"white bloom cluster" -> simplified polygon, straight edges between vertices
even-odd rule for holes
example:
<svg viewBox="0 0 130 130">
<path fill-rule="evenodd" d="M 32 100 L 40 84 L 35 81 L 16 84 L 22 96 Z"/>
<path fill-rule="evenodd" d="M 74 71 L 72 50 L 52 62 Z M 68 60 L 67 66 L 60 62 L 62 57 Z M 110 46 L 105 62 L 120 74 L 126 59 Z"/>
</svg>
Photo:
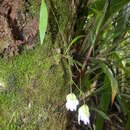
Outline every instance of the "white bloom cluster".
<svg viewBox="0 0 130 130">
<path fill-rule="evenodd" d="M 67 95 L 66 100 L 67 100 L 66 105 L 67 110 L 74 111 L 76 111 L 77 107 L 79 103 L 78 99 L 76 98 L 75 94 L 71 93 Z"/>
<path fill-rule="evenodd" d="M 88 125 L 90 122 L 90 118 L 89 120 L 90 116 L 89 109 L 87 105 L 85 104 L 81 106 L 78 110 L 78 111 L 78 121 L 79 125 L 81 120 L 85 125 Z M 66 100 L 67 100 L 66 105 L 67 110 L 74 111 L 76 111 L 77 109 L 78 104 L 79 106 L 79 102 L 74 93 L 71 93 L 67 95 Z"/>
</svg>

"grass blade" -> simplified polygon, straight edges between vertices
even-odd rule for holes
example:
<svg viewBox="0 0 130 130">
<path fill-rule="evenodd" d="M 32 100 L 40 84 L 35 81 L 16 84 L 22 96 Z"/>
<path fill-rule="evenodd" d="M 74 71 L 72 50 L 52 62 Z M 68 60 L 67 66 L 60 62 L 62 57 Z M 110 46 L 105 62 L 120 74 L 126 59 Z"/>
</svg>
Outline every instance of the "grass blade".
<svg viewBox="0 0 130 130">
<path fill-rule="evenodd" d="M 72 46 L 74 44 L 81 38 L 86 37 L 84 35 L 80 35 L 76 37 L 71 41 L 71 42 L 68 47 L 65 53 L 66 55 L 68 53 Z"/>
<path fill-rule="evenodd" d="M 102 130 L 104 122 L 104 119 L 106 119 L 110 121 L 109 117 L 106 115 L 110 102 L 111 96 L 111 92 L 110 94 L 111 88 L 109 87 L 110 85 L 108 77 L 105 77 L 104 86 L 106 89 L 103 90 L 102 93 L 100 101 L 99 109 L 102 110 L 99 114 L 99 111 L 98 114 L 96 121 L 96 129 L 98 130 Z"/>
</svg>

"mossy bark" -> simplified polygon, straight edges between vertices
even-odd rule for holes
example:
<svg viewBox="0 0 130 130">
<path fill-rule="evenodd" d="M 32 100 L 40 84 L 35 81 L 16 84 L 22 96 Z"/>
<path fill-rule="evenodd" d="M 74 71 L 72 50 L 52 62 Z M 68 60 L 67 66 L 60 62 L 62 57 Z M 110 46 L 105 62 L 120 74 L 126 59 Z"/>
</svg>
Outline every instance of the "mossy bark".
<svg viewBox="0 0 130 130">
<path fill-rule="evenodd" d="M 65 97 L 68 92 L 69 94 L 69 81 L 70 77 L 68 71 L 68 66 L 66 60 L 61 55 L 62 53 L 63 55 L 70 38 L 67 36 L 71 37 L 72 33 L 73 21 L 71 24 L 71 21 L 74 17 L 75 10 L 72 14 L 70 8 L 71 2 L 68 2 L 68 0 L 48 0 L 47 3 L 49 13 L 49 17 L 48 30 L 46 34 L 46 37 L 44 41 L 43 46 L 38 45 L 34 50 L 25 50 L 20 54 L 10 59 L 0 59 L 0 82 L 4 83 L 0 90 L 0 105 L 1 103 L 0 110 L 0 128 L 9 130 L 22 129 L 26 129 L 33 130 L 31 129 L 50 130 L 62 130 L 66 129 L 65 104 Z M 29 11 L 33 11 L 31 13 L 37 17 L 37 10 L 39 10 L 39 7 L 36 7 L 35 1 L 37 0 L 30 0 L 30 4 L 32 2 L 33 5 L 29 6 Z M 39 43 L 39 40 L 35 41 L 35 42 Z M 61 49 L 61 53 L 57 50 Z"/>
</svg>

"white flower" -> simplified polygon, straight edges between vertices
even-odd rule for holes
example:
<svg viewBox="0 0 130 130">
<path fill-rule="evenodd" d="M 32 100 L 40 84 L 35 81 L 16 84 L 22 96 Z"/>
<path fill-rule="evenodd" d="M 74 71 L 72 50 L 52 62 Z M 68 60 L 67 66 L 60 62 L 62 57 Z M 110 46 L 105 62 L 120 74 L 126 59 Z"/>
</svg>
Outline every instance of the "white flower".
<svg viewBox="0 0 130 130">
<path fill-rule="evenodd" d="M 0 82 L 0 90 L 4 90 L 5 88 L 5 84 L 2 82 Z"/>
<path fill-rule="evenodd" d="M 87 66 L 87 70 L 90 70 L 90 66 Z"/>
<path fill-rule="evenodd" d="M 79 108 L 78 113 L 78 122 L 80 125 L 80 121 L 84 121 L 82 122 L 86 125 L 90 123 L 90 118 L 89 120 L 90 116 L 89 109 L 87 105 L 83 105 Z"/>
<path fill-rule="evenodd" d="M 77 106 L 79 103 L 79 102 L 74 93 L 71 93 L 67 95 L 66 100 L 67 100 L 66 105 L 67 110 L 74 111 L 76 111 L 77 107 Z"/>
<path fill-rule="evenodd" d="M 2 85 L 4 84 L 0 83 L 0 87 L 4 86 Z"/>
</svg>

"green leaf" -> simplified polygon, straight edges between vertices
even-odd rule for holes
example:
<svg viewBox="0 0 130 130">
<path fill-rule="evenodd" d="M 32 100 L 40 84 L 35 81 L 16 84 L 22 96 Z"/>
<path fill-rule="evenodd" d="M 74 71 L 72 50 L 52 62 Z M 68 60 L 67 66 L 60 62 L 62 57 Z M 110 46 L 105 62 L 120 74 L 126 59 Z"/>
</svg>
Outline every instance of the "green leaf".
<svg viewBox="0 0 130 130">
<path fill-rule="evenodd" d="M 112 55 L 113 56 L 112 59 L 113 57 L 115 64 L 116 62 L 116 65 L 120 66 L 121 69 L 125 70 L 125 66 L 123 65 L 122 60 L 119 55 L 119 53 L 115 52 L 113 52 Z"/>
<path fill-rule="evenodd" d="M 110 121 L 109 117 L 107 116 L 106 115 L 110 102 L 111 96 L 111 92 L 110 94 L 111 88 L 108 86 L 110 86 L 110 82 L 107 76 L 106 75 L 104 82 L 104 88 L 105 88 L 102 92 L 102 94 L 100 100 L 99 109 L 103 111 L 102 112 L 98 112 L 98 115 L 96 121 L 96 129 L 98 130 L 102 130 L 104 122 L 104 119 L 106 119 Z"/>
<path fill-rule="evenodd" d="M 40 21 L 39 25 L 40 35 L 40 43 L 42 44 L 44 39 L 46 30 L 47 28 L 48 18 L 48 14 L 47 7 L 45 1 L 46 0 L 42 0 L 40 11 Z"/>
<path fill-rule="evenodd" d="M 130 0 L 112 0 L 110 1 L 109 10 L 108 9 L 107 14 L 105 20 L 105 21 L 109 18 L 113 16 L 118 10 L 119 12 L 122 7 L 123 9 L 123 6 L 127 4 L 129 1 Z M 105 4 L 106 0 L 97 0 L 94 2 L 93 3 L 91 8 L 94 10 L 95 8 L 96 12 L 101 11 L 102 11 Z"/>
<path fill-rule="evenodd" d="M 73 66 L 73 57 L 69 56 L 68 59 L 69 65 L 72 66 Z"/>
<path fill-rule="evenodd" d="M 95 25 L 93 34 L 91 34 L 92 36 L 91 35 L 92 39 L 91 37 L 91 42 L 93 45 L 96 41 L 97 36 L 103 23 L 104 19 L 106 15 L 107 10 L 108 10 L 109 3 L 107 0 L 102 11 L 97 12 L 97 15 L 95 21 Z"/>
<path fill-rule="evenodd" d="M 80 39 L 86 36 L 82 35 L 78 35 L 80 36 L 75 37 L 71 42 L 68 47 L 65 53 L 66 55 L 68 53 L 73 44 L 74 44 Z"/>
<path fill-rule="evenodd" d="M 118 83 L 115 77 L 114 77 L 112 72 L 110 68 L 108 68 L 108 66 L 101 61 L 99 61 L 99 65 L 100 65 L 103 71 L 107 76 L 110 82 L 111 82 L 112 96 L 112 105 L 114 101 L 116 95 L 119 90 L 118 89 Z"/>
<path fill-rule="evenodd" d="M 117 11 L 121 11 L 119 10 L 124 7 L 129 1 L 130 3 L 130 0 L 111 0 L 110 5 L 110 9 L 109 9 L 107 18 L 111 17 L 112 15 L 113 14 L 117 12 Z"/>
<path fill-rule="evenodd" d="M 128 118 L 125 130 L 130 130 L 130 111 L 128 114 Z"/>
<path fill-rule="evenodd" d="M 101 110 L 94 108 L 89 108 L 92 110 L 96 112 L 104 119 L 109 120 L 107 121 L 111 122 L 111 119 Z M 102 129 L 98 129 L 96 130 L 100 130 Z"/>
</svg>

